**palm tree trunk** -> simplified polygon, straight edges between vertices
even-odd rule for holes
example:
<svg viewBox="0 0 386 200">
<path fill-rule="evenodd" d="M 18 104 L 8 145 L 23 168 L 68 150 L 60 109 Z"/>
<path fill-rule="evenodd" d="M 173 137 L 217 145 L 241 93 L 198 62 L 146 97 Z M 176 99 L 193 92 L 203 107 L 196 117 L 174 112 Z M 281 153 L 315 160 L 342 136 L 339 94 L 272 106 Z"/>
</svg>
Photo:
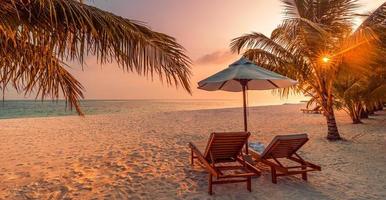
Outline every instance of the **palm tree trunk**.
<svg viewBox="0 0 386 200">
<path fill-rule="evenodd" d="M 352 120 L 352 123 L 355 124 L 361 124 L 362 122 L 360 117 L 361 116 L 356 114 L 351 116 Z"/>
<path fill-rule="evenodd" d="M 369 116 L 370 115 L 374 115 L 375 113 L 373 108 L 369 110 L 368 111 Z"/>
<path fill-rule="evenodd" d="M 327 139 L 330 140 L 341 140 L 336 121 L 332 103 L 327 103 L 327 99 L 325 98 L 323 98 L 323 103 L 326 110 L 325 115 L 327 122 L 328 130 L 327 135 Z"/>
<path fill-rule="evenodd" d="M 363 108 L 361 104 L 359 103 L 357 103 L 353 105 L 353 115 L 351 116 L 353 123 L 354 124 L 358 124 L 362 123 L 361 118 L 361 113 L 363 112 Z"/>
<path fill-rule="evenodd" d="M 326 113 L 326 118 L 328 127 L 328 131 L 327 138 L 329 140 L 340 140 L 341 138 L 338 129 L 335 117 L 334 111 L 332 109 L 331 111 Z"/>
<path fill-rule="evenodd" d="M 378 111 L 382 111 L 384 106 L 383 107 L 383 103 L 382 102 L 378 102 L 377 109 Z"/>
<path fill-rule="evenodd" d="M 367 110 L 368 109 L 363 109 L 363 111 L 361 113 L 360 117 L 361 119 L 365 119 L 369 118 L 369 114 Z"/>
</svg>

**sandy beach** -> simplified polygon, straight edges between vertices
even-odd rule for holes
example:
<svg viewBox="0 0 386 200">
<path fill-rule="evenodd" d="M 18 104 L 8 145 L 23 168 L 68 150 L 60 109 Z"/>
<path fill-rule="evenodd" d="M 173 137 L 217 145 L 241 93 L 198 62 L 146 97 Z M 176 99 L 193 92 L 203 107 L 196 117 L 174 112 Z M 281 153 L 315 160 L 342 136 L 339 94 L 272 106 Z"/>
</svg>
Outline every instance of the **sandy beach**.
<svg viewBox="0 0 386 200">
<path fill-rule="evenodd" d="M 242 127 L 242 112 L 240 108 L 168 112 L 141 114 L 90 115 L 83 118 L 75 116 L 0 120 L 0 199 L 179 199 L 386 199 L 386 111 L 379 112 L 359 125 L 353 125 L 347 115 L 341 111 L 336 114 L 341 134 L 347 141 L 330 142 L 325 139 L 326 130 L 325 119 L 319 114 L 302 114 L 299 110 L 305 105 L 285 105 L 280 106 L 253 107 L 249 111 L 249 122 L 252 135 L 251 141 L 259 140 L 267 145 L 276 134 L 308 133 L 310 140 L 302 150 L 300 155 L 322 166 L 322 172 L 310 173 L 309 181 L 305 182 L 297 177 L 280 177 L 277 185 L 271 183 L 270 176 L 265 170 L 260 177 L 252 179 L 252 193 L 247 192 L 244 184 L 215 185 L 213 197 L 207 194 L 207 173 L 199 166 L 190 167 L 189 158 L 189 150 L 187 143 L 191 141 L 198 143 L 206 141 L 210 132 L 217 131 L 240 131 Z"/>
</svg>

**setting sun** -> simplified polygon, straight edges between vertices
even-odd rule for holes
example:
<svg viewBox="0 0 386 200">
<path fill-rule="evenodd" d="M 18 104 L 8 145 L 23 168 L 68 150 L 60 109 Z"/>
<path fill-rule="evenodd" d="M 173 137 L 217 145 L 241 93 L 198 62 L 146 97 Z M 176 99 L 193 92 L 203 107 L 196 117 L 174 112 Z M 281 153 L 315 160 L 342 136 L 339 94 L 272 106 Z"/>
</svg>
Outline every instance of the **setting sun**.
<svg viewBox="0 0 386 200">
<path fill-rule="evenodd" d="M 323 62 L 326 63 L 327 63 L 331 60 L 330 57 L 326 56 L 325 55 L 322 59 Z"/>
</svg>

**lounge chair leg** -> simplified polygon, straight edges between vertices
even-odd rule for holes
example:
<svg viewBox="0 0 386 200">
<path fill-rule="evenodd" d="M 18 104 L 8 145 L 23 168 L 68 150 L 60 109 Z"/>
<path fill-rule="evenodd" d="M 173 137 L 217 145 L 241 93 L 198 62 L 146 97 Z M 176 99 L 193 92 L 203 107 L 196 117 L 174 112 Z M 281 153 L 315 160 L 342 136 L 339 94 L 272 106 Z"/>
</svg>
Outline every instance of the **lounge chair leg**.
<svg viewBox="0 0 386 200">
<path fill-rule="evenodd" d="M 209 195 L 212 195 L 212 174 L 209 174 L 209 180 L 208 191 Z"/>
<path fill-rule="evenodd" d="M 271 173 L 272 179 L 272 183 L 277 184 L 277 180 L 276 169 L 273 167 L 271 167 Z"/>
<path fill-rule="evenodd" d="M 247 180 L 247 188 L 250 193 L 251 191 L 251 177 L 248 177 Z"/>
<path fill-rule="evenodd" d="M 307 181 L 307 172 L 303 172 L 305 173 L 302 173 L 302 179 L 306 181 Z M 305 170 L 306 168 L 306 166 L 302 166 L 302 170 Z"/>
</svg>

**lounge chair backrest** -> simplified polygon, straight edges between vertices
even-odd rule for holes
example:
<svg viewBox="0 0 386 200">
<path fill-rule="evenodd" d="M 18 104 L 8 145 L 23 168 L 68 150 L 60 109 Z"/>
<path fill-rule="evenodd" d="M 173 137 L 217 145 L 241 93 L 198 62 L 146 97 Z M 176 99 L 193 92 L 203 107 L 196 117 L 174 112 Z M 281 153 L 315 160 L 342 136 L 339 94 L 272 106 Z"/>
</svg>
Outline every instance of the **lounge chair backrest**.
<svg viewBox="0 0 386 200">
<path fill-rule="evenodd" d="M 308 137 L 307 134 L 296 134 L 294 135 L 282 135 L 276 136 L 261 155 L 261 157 L 266 159 L 273 158 L 286 158 L 291 156 L 295 153 L 308 141 Z"/>
<path fill-rule="evenodd" d="M 205 151 L 204 156 L 207 161 L 211 163 L 213 162 L 217 162 L 235 160 L 242 150 L 248 139 L 251 133 L 248 132 L 224 132 L 220 133 L 211 133 L 207 146 Z"/>
</svg>

